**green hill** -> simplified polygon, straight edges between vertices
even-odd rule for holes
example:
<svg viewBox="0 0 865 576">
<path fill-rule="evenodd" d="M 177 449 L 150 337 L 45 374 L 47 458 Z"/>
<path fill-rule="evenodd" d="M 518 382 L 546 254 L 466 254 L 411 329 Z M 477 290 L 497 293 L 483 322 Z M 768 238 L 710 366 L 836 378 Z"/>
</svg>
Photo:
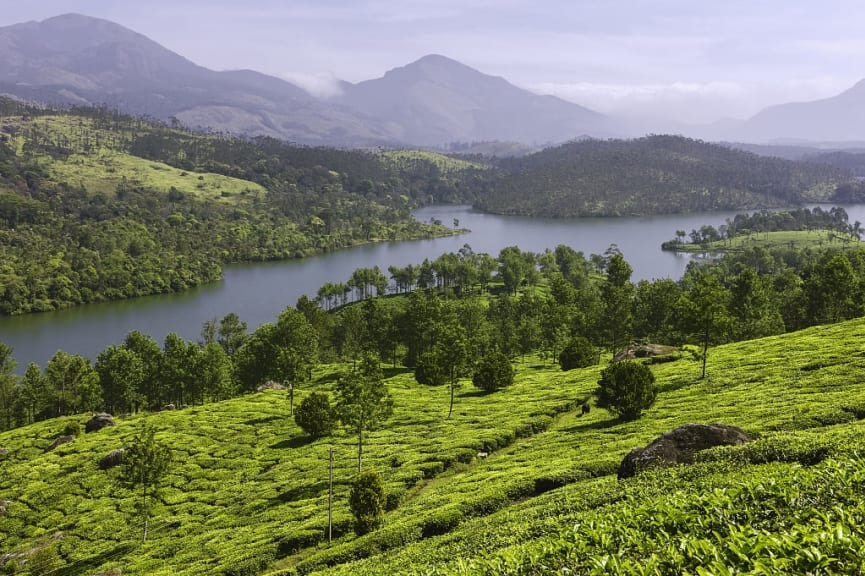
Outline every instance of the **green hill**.
<svg viewBox="0 0 865 576">
<path fill-rule="evenodd" d="M 503 159 L 498 164 L 504 174 L 492 182 L 476 203 L 477 208 L 496 213 L 556 217 L 579 216 L 614 216 L 787 207 L 807 201 L 829 200 L 838 184 L 851 180 L 848 173 L 839 168 L 759 156 L 727 147 L 677 136 L 650 136 L 632 140 L 580 140 L 544 150 L 521 158 Z"/>
<path fill-rule="evenodd" d="M 411 372 L 392 370 L 387 381 L 395 400 L 394 416 L 366 441 L 365 467 L 382 473 L 390 496 L 383 528 L 359 538 L 352 534 L 345 494 L 355 466 L 355 437 L 344 430 L 331 439 L 309 441 L 289 417 L 286 392 L 268 391 L 209 405 L 125 418 L 113 426 L 44 452 L 72 418 L 50 420 L 0 434 L 0 446 L 9 452 L 0 461 L 0 499 L 7 500 L 0 522 L 3 552 L 40 554 L 55 561 L 53 574 L 87 574 L 117 568 L 124 574 L 256 574 L 260 573 L 395 574 L 546 574 L 567 566 L 571 573 L 697 573 L 697 565 L 769 573 L 854 573 L 861 564 L 863 475 L 865 465 L 854 453 L 864 438 L 865 392 L 862 387 L 864 319 L 710 349 L 708 378 L 701 381 L 699 356 L 686 350 L 676 361 L 651 365 L 660 389 L 657 402 L 639 421 L 623 423 L 599 407 L 581 418 L 574 407 L 594 390 L 600 367 L 564 372 L 529 357 L 519 364 L 515 386 L 486 395 L 465 387 L 459 390 L 454 417 L 447 421 L 447 388 L 416 385 Z M 115 471 L 99 471 L 95 463 L 110 451 L 124 446 L 145 421 L 158 429 L 157 438 L 171 447 L 176 460 L 144 545 L 133 513 L 134 499 L 111 481 Z M 620 483 L 614 475 L 624 453 L 687 421 L 738 425 L 760 439 L 741 448 L 711 450 L 693 467 L 648 473 Z M 335 542 L 326 544 L 327 456 L 329 444 L 335 446 Z M 332 391 L 336 366 L 323 366 L 295 397 L 296 401 L 314 390 Z"/>
<path fill-rule="evenodd" d="M 18 314 L 58 309 L 87 303 L 176 291 L 220 279 L 224 264 L 297 258 L 364 243 L 452 234 L 454 230 L 416 222 L 410 215 L 414 207 L 432 202 L 463 201 L 485 169 L 472 163 L 423 152 L 386 153 L 297 146 L 264 137 L 252 140 L 192 132 L 103 109 L 50 110 L 0 97 L 0 314 Z"/>
</svg>

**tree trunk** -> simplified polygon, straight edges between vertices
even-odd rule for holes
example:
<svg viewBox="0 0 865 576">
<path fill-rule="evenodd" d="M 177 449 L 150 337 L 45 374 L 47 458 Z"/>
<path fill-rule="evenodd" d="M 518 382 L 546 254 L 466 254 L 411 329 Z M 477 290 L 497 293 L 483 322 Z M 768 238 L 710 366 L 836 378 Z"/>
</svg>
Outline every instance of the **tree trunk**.
<svg viewBox="0 0 865 576">
<path fill-rule="evenodd" d="M 452 415 L 454 403 L 455 383 L 452 379 L 450 385 L 450 402 L 448 415 L 446 419 L 450 419 Z"/>
<path fill-rule="evenodd" d="M 359 426 L 358 433 L 358 474 L 362 473 L 362 461 L 363 445 L 362 440 L 363 432 L 363 428 Z"/>
</svg>

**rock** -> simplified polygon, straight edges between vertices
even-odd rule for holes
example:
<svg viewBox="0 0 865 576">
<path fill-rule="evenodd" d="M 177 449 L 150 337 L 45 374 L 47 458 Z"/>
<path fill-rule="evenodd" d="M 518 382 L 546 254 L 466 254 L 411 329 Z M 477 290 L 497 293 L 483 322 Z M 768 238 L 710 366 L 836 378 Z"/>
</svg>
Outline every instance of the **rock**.
<svg viewBox="0 0 865 576">
<path fill-rule="evenodd" d="M 96 573 L 92 576 L 121 576 L 122 572 L 120 568 L 112 568 L 106 571 Z"/>
<path fill-rule="evenodd" d="M 677 350 L 675 347 L 658 344 L 642 343 L 638 342 L 634 342 L 624 348 L 614 356 L 614 361 L 631 360 L 641 358 L 648 358 L 658 356 L 665 356 L 671 354 Z"/>
<path fill-rule="evenodd" d="M 119 465 L 123 463 L 124 449 L 122 448 L 111 452 L 98 461 L 98 466 L 100 470 L 105 470 Z"/>
<path fill-rule="evenodd" d="M 49 452 L 61 445 L 72 442 L 76 439 L 76 435 L 67 435 L 59 437 L 52 442 L 45 450 L 45 452 Z"/>
<path fill-rule="evenodd" d="M 162 411 L 172 411 L 176 409 L 176 408 L 175 404 L 167 404 L 162 407 Z"/>
<path fill-rule="evenodd" d="M 0 457 L 4 457 L 8 455 L 9 454 L 9 450 L 4 448 L 0 448 Z"/>
<path fill-rule="evenodd" d="M 665 433 L 644 448 L 635 448 L 625 456 L 618 470 L 619 479 L 631 477 L 652 466 L 657 466 L 693 463 L 695 452 L 716 446 L 743 444 L 751 439 L 739 428 L 718 423 L 708 425 L 689 423 Z"/>
<path fill-rule="evenodd" d="M 284 390 L 288 388 L 284 385 L 274 381 L 269 381 L 257 387 L 255 391 L 260 392 L 267 390 Z"/>
<path fill-rule="evenodd" d="M 0 499 L 0 516 L 4 516 L 12 502 L 9 500 L 4 499 Z"/>
<path fill-rule="evenodd" d="M 85 432 L 88 433 L 98 431 L 107 426 L 114 426 L 115 424 L 113 417 L 109 414 L 105 413 L 101 413 L 93 416 L 85 425 Z"/>
</svg>

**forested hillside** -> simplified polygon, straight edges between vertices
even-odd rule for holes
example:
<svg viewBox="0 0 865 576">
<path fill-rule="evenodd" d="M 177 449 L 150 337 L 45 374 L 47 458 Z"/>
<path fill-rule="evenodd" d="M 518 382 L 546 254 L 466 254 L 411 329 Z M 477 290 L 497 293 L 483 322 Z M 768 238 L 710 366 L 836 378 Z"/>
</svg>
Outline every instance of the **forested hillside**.
<svg viewBox="0 0 865 576">
<path fill-rule="evenodd" d="M 808 201 L 829 200 L 837 185 L 852 179 L 846 171 L 826 165 L 802 163 L 761 156 L 678 136 L 650 136 L 633 140 L 586 140 L 576 141 L 519 158 L 503 159 L 498 163 L 504 174 L 494 181 L 476 203 L 477 208 L 495 213 L 558 217 L 577 216 L 612 216 L 789 207 Z"/>
<path fill-rule="evenodd" d="M 180 290 L 221 278 L 221 267 L 228 263 L 296 258 L 365 242 L 413 238 L 450 233 L 442 227 L 418 223 L 409 216 L 412 208 L 425 203 L 459 200 L 466 196 L 472 179 L 486 171 L 483 166 L 433 155 L 394 156 L 373 152 L 300 147 L 266 138 L 247 140 L 189 132 L 99 109 L 51 111 L 0 98 L 0 314 L 18 314 L 66 307 L 84 303 Z"/>
</svg>

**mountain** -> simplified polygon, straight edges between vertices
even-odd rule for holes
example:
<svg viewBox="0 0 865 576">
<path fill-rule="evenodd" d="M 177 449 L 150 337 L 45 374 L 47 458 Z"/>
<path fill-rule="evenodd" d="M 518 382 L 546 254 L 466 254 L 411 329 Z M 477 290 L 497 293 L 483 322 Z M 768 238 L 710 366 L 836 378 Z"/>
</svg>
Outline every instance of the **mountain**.
<svg viewBox="0 0 865 576">
<path fill-rule="evenodd" d="M 208 128 L 242 134 L 265 135 L 307 143 L 351 144 L 392 141 L 390 135 L 351 111 L 316 99 L 289 82 L 249 70 L 218 72 L 197 65 L 140 34 L 109 21 L 75 14 L 68 14 L 37 22 L 31 22 L 0 28 L 0 92 L 50 104 L 107 105 L 128 113 L 147 115 L 162 119 L 173 117 L 192 127 Z"/>
<path fill-rule="evenodd" d="M 790 103 L 768 107 L 749 119 L 739 129 L 739 137 L 744 140 L 753 141 L 763 141 L 782 140 L 806 142 L 861 142 L 865 133 L 865 80 L 862 80 L 846 91 L 833 97 L 809 102 Z"/>
<path fill-rule="evenodd" d="M 391 127 L 400 140 L 423 145 L 436 145 L 457 141 L 508 141 L 535 144 L 566 141 L 587 134 L 602 136 L 612 135 L 615 130 L 609 118 L 578 105 L 553 96 L 542 96 L 517 87 L 502 78 L 485 74 L 452 59 L 439 55 L 428 55 L 408 65 L 391 70 L 380 78 L 343 86 L 344 92 L 338 101 L 364 114 L 379 119 Z"/>
<path fill-rule="evenodd" d="M 67 15 L 0 28 L 0 93 L 54 105 L 107 105 L 123 112 L 164 119 L 176 118 L 187 126 L 250 135 L 265 135 L 302 143 L 348 146 L 384 144 L 419 145 L 440 145 L 452 142 L 509 141 L 530 144 L 558 142 L 589 134 L 596 136 L 613 135 L 609 118 L 555 97 L 537 95 L 442 56 L 427 56 L 407 66 L 389 71 L 384 77 L 356 84 L 341 81 L 342 95 L 331 99 L 319 99 L 287 81 L 250 70 L 214 71 L 197 65 L 140 34 L 109 21 L 76 14 Z"/>
</svg>

